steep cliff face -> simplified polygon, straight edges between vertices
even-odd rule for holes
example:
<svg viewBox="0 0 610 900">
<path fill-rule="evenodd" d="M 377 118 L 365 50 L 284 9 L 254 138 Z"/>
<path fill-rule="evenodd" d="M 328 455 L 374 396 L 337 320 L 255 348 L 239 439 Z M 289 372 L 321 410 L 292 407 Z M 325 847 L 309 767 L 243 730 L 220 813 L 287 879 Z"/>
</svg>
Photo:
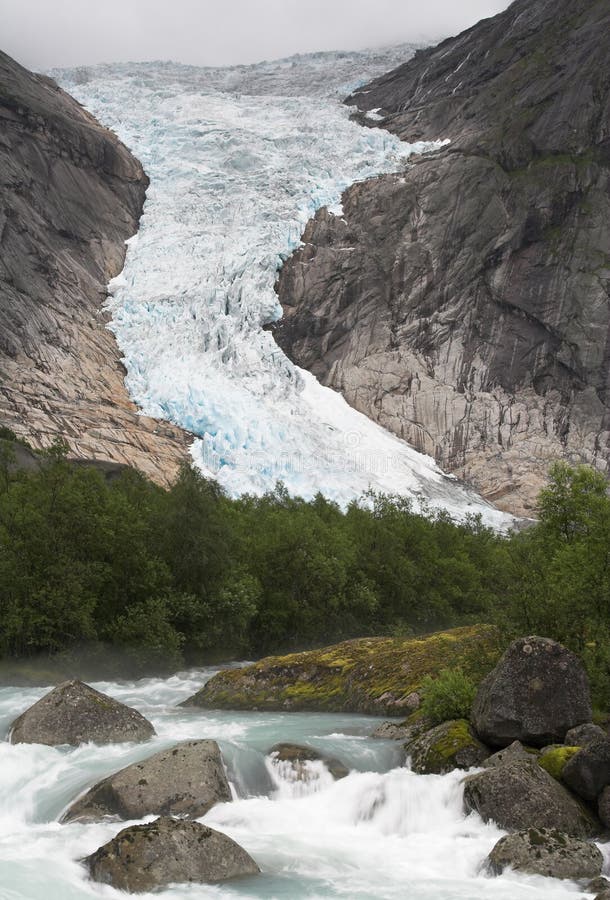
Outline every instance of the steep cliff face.
<svg viewBox="0 0 610 900">
<path fill-rule="evenodd" d="M 606 0 L 519 0 L 505 12 L 417 57 L 348 98 L 364 125 L 374 123 L 366 111 L 375 110 L 383 126 L 407 140 L 449 138 L 452 143 L 399 174 L 356 184 L 344 194 L 344 217 L 334 217 L 324 209 L 308 224 L 303 245 L 283 267 L 277 288 L 285 312 L 275 337 L 292 359 L 344 394 L 350 403 L 425 452 L 511 512 L 530 514 L 550 461 L 560 456 L 607 469 L 610 453 L 610 11 Z"/>
<path fill-rule="evenodd" d="M 56 437 L 67 439 L 74 457 L 104 459 L 134 465 L 163 484 L 173 477 L 181 460 L 186 458 L 188 435 L 170 425 L 138 415 L 125 390 L 120 353 L 101 313 L 107 281 L 121 271 L 125 253 L 124 241 L 136 232 L 148 181 L 141 167 L 114 135 L 101 127 L 83 108 L 48 79 L 31 73 L 0 52 L 0 420 L 36 447 L 49 446 Z"/>
</svg>

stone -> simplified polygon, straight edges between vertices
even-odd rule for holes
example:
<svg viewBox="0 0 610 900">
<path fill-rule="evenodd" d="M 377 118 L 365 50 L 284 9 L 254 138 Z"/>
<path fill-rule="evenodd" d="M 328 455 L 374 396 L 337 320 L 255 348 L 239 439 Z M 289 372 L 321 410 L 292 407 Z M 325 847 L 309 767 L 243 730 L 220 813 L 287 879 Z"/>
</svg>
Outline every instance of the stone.
<svg viewBox="0 0 610 900">
<path fill-rule="evenodd" d="M 606 738 L 593 742 L 582 748 L 566 763 L 562 775 L 564 782 L 578 795 L 588 801 L 593 802 L 610 782 L 610 739 Z"/>
<path fill-rule="evenodd" d="M 405 64 L 355 91 L 347 102 L 361 114 L 381 107 L 384 118 L 376 123 L 407 141 L 451 139 L 446 148 L 411 160 L 402 172 L 356 183 L 343 194 L 341 216 L 321 209 L 305 228 L 303 243 L 280 269 L 277 290 L 284 312 L 273 333 L 290 358 L 343 395 L 348 403 L 481 491 L 488 500 L 515 514 L 532 517 L 552 460 L 588 463 L 608 472 L 610 388 L 607 379 L 606 342 L 610 317 L 605 284 L 608 256 L 610 241 L 610 161 L 607 132 L 598 125 L 608 115 L 608 84 L 598 85 L 610 54 L 606 5 L 558 0 L 552 3 L 515 3 L 492 19 L 484 19 L 467 32 L 418 53 Z"/>
<path fill-rule="evenodd" d="M 498 751 L 487 758 L 482 763 L 483 768 L 495 767 L 522 760 L 530 760 L 538 758 L 538 751 L 533 748 L 527 748 L 518 741 L 515 741 L 507 747 Z"/>
<path fill-rule="evenodd" d="M 84 860 L 92 879 L 120 890 L 132 893 L 147 892 L 174 883 L 215 883 L 234 878 L 258 874 L 259 867 L 245 850 L 227 836 L 200 823 L 162 817 L 150 824 L 129 826 Z"/>
<path fill-rule="evenodd" d="M 411 769 L 418 774 L 444 774 L 455 769 L 467 769 L 481 764 L 489 756 L 489 749 L 478 740 L 465 719 L 443 722 L 405 745 L 405 750 L 411 763 Z"/>
<path fill-rule="evenodd" d="M 495 875 L 501 874 L 506 867 L 524 873 L 572 880 L 592 878 L 600 875 L 603 863 L 603 856 L 596 844 L 576 839 L 555 829 L 544 829 L 531 828 L 502 837 L 492 850 L 487 859 L 488 870 Z"/>
<path fill-rule="evenodd" d="M 295 711 L 336 711 L 395 717 L 408 715 L 412 705 L 411 695 L 418 692 L 426 675 L 435 676 L 449 666 L 462 667 L 467 675 L 472 669 L 474 660 L 477 667 L 494 658 L 498 640 L 498 630 L 492 626 L 474 624 L 414 638 L 375 637 L 354 639 L 318 649 L 263 658 L 252 665 L 220 671 L 181 705 L 198 708 Z"/>
<path fill-rule="evenodd" d="M 518 639 L 511 644 L 493 670 L 481 683 L 471 711 L 471 721 L 480 739 L 492 746 L 504 747 L 516 740 L 539 747 L 555 742 L 562 742 L 568 730 L 591 719 L 591 705 L 588 679 L 582 663 L 576 655 L 555 641 L 543 637 L 531 636 Z"/>
<path fill-rule="evenodd" d="M 464 805 L 466 812 L 476 811 L 485 821 L 494 821 L 500 828 L 511 831 L 532 828 L 555 828 L 572 836 L 583 839 L 591 836 L 597 831 L 595 820 L 568 791 L 539 766 L 536 760 L 520 760 L 489 768 L 464 778 Z"/>
<path fill-rule="evenodd" d="M 415 735 L 412 734 L 412 728 L 401 723 L 388 722 L 384 722 L 375 729 L 370 735 L 370 738 L 392 740 L 400 740 L 404 741 L 412 739 Z"/>
<path fill-rule="evenodd" d="M 0 394 L 0 421 L 37 449 L 48 448 L 57 437 L 67 441 L 71 459 L 105 461 L 133 466 L 163 485 L 173 482 L 181 463 L 187 461 L 191 436 L 173 425 L 140 414 L 128 394 L 121 354 L 103 309 L 109 280 L 122 270 L 126 250 L 125 241 L 136 233 L 149 181 L 140 164 L 111 131 L 102 127 L 82 106 L 47 77 L 29 72 L 5 54 L 0 53 L 0 119 L 3 125 L 0 146 Z"/>
<path fill-rule="evenodd" d="M 126 820 L 140 819 L 148 815 L 169 815 L 199 818 L 217 803 L 228 802 L 232 799 L 218 744 L 212 740 L 196 740 L 183 742 L 123 769 L 98 783 L 72 804 L 61 821 L 97 821 L 107 816 L 111 816 Z"/>
<path fill-rule="evenodd" d="M 587 892 L 594 894 L 606 891 L 610 891 L 610 881 L 603 876 L 598 876 L 589 882 L 586 887 Z"/>
<path fill-rule="evenodd" d="M 605 827 L 610 829 L 610 786 L 606 786 L 601 792 L 598 799 L 598 815 L 600 820 Z"/>
<path fill-rule="evenodd" d="M 397 740 L 396 741 L 410 742 L 430 728 L 429 722 L 425 719 L 420 719 L 414 723 L 408 719 L 400 723 L 385 722 L 376 728 L 369 737 L 373 738 Z"/>
<path fill-rule="evenodd" d="M 599 726 L 593 723 L 586 723 L 568 730 L 564 739 L 564 743 L 568 746 L 576 746 L 583 747 L 599 739 L 604 739 L 608 737 L 607 732 Z"/>
<path fill-rule="evenodd" d="M 306 780 L 307 772 L 305 763 L 310 762 L 322 762 L 336 781 L 349 775 L 349 770 L 341 761 L 304 746 L 285 742 L 276 744 L 270 749 L 269 754 L 276 762 L 286 762 L 291 764 L 297 776 Z"/>
<path fill-rule="evenodd" d="M 89 742 L 104 744 L 132 741 L 139 742 L 146 741 L 155 734 L 154 728 L 139 712 L 100 692 L 77 679 L 60 684 L 31 707 L 13 722 L 9 734 L 11 743 L 38 743 L 53 746 L 66 744 L 73 745 Z"/>
</svg>

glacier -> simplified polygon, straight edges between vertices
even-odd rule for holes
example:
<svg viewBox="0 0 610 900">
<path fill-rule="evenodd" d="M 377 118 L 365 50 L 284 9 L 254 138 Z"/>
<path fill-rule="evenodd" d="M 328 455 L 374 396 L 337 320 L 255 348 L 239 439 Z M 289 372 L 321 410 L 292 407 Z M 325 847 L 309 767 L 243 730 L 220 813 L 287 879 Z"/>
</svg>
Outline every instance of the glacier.
<svg viewBox="0 0 610 900">
<path fill-rule="evenodd" d="M 377 174 L 405 170 L 410 155 L 435 149 L 450 136 L 440 135 L 438 143 L 405 144 L 381 129 L 356 124 L 340 101 L 351 90 L 408 58 L 415 48 L 403 46 L 376 51 L 310 54 L 248 66 L 205 68 L 162 62 L 107 65 L 52 71 L 56 80 L 120 138 L 141 161 L 151 181 L 138 234 L 129 241 L 124 271 L 109 285 L 110 324 L 125 360 L 127 389 L 143 413 L 178 424 L 196 435 L 190 451 L 197 466 L 233 495 L 268 492 L 280 480 L 291 494 L 309 498 L 320 492 L 343 506 L 370 490 L 410 497 L 416 509 L 444 509 L 458 520 L 475 513 L 495 528 L 508 528 L 513 520 L 439 469 L 435 463 L 348 406 L 342 397 L 290 362 L 266 327 L 282 315 L 274 288 L 279 266 L 299 243 L 306 222 L 322 205 L 341 216 L 341 194 L 348 185 Z"/>
</svg>

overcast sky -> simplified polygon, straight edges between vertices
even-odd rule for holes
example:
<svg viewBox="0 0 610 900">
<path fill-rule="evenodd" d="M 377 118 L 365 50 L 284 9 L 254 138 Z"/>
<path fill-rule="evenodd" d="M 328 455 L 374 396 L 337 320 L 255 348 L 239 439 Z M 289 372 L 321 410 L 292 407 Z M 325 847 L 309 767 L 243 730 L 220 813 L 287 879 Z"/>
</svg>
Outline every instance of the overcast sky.
<svg viewBox="0 0 610 900">
<path fill-rule="evenodd" d="M 39 70 L 55 66 L 67 66 L 97 62 L 164 59 L 203 65 L 246 63 L 315 50 L 352 49 L 426 39 L 431 40 L 455 34 L 482 18 L 508 7 L 507 0 L 325 0 L 0 0 L 0 48 L 31 68 Z"/>
</svg>

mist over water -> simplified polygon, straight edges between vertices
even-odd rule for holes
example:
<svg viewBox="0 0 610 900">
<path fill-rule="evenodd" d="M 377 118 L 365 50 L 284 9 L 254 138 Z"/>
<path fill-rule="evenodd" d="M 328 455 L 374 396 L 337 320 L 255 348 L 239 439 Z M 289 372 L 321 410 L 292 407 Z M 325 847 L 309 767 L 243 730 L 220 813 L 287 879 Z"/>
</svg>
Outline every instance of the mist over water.
<svg viewBox="0 0 610 900">
<path fill-rule="evenodd" d="M 191 671 L 165 679 L 97 683 L 93 686 L 137 708 L 153 722 L 159 735 L 145 744 L 54 748 L 38 745 L 13 745 L 0 740 L 0 900 L 118 900 L 126 895 L 89 881 L 79 860 L 110 839 L 128 823 L 59 824 L 58 819 L 79 794 L 112 772 L 184 739 L 211 738 L 219 741 L 235 800 L 215 807 L 201 820 L 234 838 L 251 853 L 263 871 L 260 876 L 214 886 L 177 886 L 143 898 L 166 897 L 170 900 L 237 898 L 297 900 L 338 897 L 353 900 L 508 900 L 566 900 L 584 895 L 577 885 L 549 879 L 508 874 L 492 879 L 481 873 L 481 864 L 502 832 L 473 815 L 462 815 L 461 771 L 444 776 L 417 776 L 404 767 L 400 744 L 367 738 L 380 720 L 356 715 L 206 711 L 176 706 L 204 683 L 217 669 Z M 343 762 L 352 771 L 336 783 L 321 763 L 310 763 L 308 780 L 296 779 L 291 769 L 270 759 L 268 750 L 279 741 L 303 743 Z M 0 688 L 0 737 L 6 738 L 12 720 L 50 689 Z"/>
</svg>

